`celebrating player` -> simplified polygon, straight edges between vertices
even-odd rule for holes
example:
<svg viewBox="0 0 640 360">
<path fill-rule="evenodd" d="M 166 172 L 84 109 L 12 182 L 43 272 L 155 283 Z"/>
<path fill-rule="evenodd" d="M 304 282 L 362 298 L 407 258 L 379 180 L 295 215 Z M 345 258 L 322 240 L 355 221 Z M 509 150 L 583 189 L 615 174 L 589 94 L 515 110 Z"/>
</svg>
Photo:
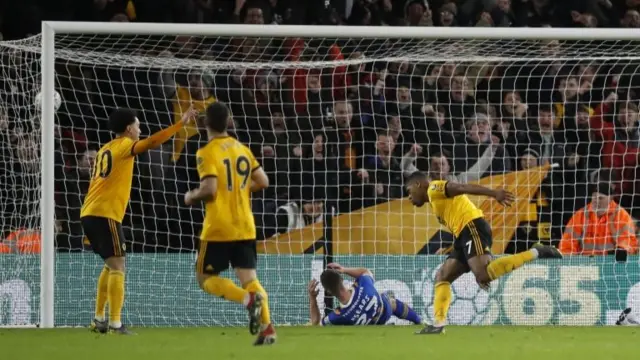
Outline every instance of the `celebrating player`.
<svg viewBox="0 0 640 360">
<path fill-rule="evenodd" d="M 422 324 L 420 316 L 406 304 L 394 297 L 392 293 L 388 292 L 380 294 L 374 286 L 374 279 L 372 273 L 367 268 L 345 268 L 338 264 L 334 263 L 328 265 L 328 269 L 321 274 L 320 281 L 323 288 L 338 299 L 341 307 L 330 313 L 321 320 L 321 317 L 317 302 L 318 290 L 318 281 L 314 279 L 310 282 L 308 289 L 310 304 L 311 325 L 385 325 L 393 314 L 398 318 L 408 320 L 416 324 Z M 345 274 L 354 278 L 353 286 L 349 290 L 344 286 L 341 274 Z"/>
<path fill-rule="evenodd" d="M 434 334 L 443 333 L 451 298 L 451 283 L 467 271 L 472 271 L 480 287 L 487 288 L 490 282 L 521 267 L 524 263 L 540 258 L 562 258 L 561 253 L 553 247 L 536 244 L 529 250 L 513 255 L 493 259 L 490 252 L 492 241 L 491 227 L 483 217 L 483 212 L 472 203 L 466 194 L 493 197 L 503 206 L 510 206 L 516 198 L 513 194 L 502 189 L 496 190 L 477 185 L 463 184 L 440 180 L 429 182 L 427 174 L 416 172 L 410 176 L 406 184 L 412 204 L 419 207 L 429 202 L 434 213 L 442 225 L 446 226 L 455 236 L 453 250 L 436 275 L 434 294 L 434 315 L 435 323 L 424 328 L 418 333 L 425 334 Z"/>
<path fill-rule="evenodd" d="M 255 224 L 250 202 L 250 192 L 258 191 L 268 187 L 269 179 L 249 149 L 227 133 L 227 128 L 230 118 L 229 109 L 219 101 L 207 107 L 205 122 L 209 143 L 197 151 L 197 168 L 200 179 L 200 187 L 185 194 L 185 204 L 190 205 L 205 201 L 205 214 L 196 264 L 196 277 L 201 288 L 208 293 L 244 305 L 249 313 L 249 327 L 252 334 L 259 334 L 254 345 L 273 344 L 276 339 L 275 329 L 271 323 L 266 291 L 262 287 L 256 276 L 257 257 Z M 243 288 L 238 287 L 229 279 L 219 276 L 231 265 Z"/>
<path fill-rule="evenodd" d="M 185 123 L 194 119 L 198 112 L 191 109 L 187 111 L 181 121 L 144 139 L 139 141 L 140 132 L 140 123 L 134 111 L 127 109 L 117 109 L 109 118 L 109 127 L 117 136 L 98 151 L 88 191 L 81 210 L 81 223 L 85 234 L 93 249 L 104 261 L 105 265 L 98 277 L 95 315 L 90 329 L 103 333 L 109 331 L 121 334 L 132 334 L 121 322 L 121 311 L 124 303 L 125 291 L 124 283 L 125 271 L 125 254 L 124 233 L 121 225 L 130 198 L 135 154 L 139 154 L 160 145 L 168 140 L 183 127 Z M 109 321 L 105 317 L 107 301 L 109 305 Z"/>
</svg>

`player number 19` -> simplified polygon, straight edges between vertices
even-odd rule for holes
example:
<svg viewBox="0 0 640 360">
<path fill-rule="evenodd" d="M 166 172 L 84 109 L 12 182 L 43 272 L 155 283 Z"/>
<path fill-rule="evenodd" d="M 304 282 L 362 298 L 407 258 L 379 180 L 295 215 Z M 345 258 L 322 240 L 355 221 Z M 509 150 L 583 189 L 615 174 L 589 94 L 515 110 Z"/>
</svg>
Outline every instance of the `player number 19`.
<svg viewBox="0 0 640 360">
<path fill-rule="evenodd" d="M 240 188 L 244 189 L 248 181 L 250 173 L 250 163 L 247 157 L 241 156 L 236 159 L 235 166 L 233 167 L 230 159 L 228 158 L 224 159 L 223 162 L 225 164 L 227 177 L 227 187 L 230 192 L 233 188 L 233 171 L 235 168 L 235 172 L 242 177 Z"/>
</svg>

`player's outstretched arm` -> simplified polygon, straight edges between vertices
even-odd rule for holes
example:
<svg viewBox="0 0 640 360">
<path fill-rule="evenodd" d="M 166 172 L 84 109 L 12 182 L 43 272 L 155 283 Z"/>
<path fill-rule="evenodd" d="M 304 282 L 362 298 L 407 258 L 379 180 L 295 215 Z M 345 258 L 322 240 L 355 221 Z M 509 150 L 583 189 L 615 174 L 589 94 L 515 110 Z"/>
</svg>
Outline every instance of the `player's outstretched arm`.
<svg viewBox="0 0 640 360">
<path fill-rule="evenodd" d="M 452 197 L 463 194 L 485 196 L 495 198 L 502 206 L 511 206 L 515 200 L 515 196 L 510 192 L 503 189 L 493 189 L 474 184 L 463 184 L 451 182 L 447 182 L 446 187 L 446 196 Z"/>
<path fill-rule="evenodd" d="M 369 269 L 365 268 L 346 268 L 337 263 L 331 263 L 327 265 L 327 268 L 335 270 L 339 272 L 347 275 L 354 278 L 357 278 L 363 275 L 367 275 L 373 277 L 373 275 Z"/>
<path fill-rule="evenodd" d="M 167 141 L 188 123 L 195 120 L 198 113 L 198 111 L 192 108 L 186 111 L 181 120 L 175 124 L 169 127 L 159 131 L 144 139 L 137 141 L 134 145 L 132 151 L 132 155 L 137 155 L 151 149 L 159 146 Z"/>
<path fill-rule="evenodd" d="M 253 170 L 251 176 L 251 184 L 250 188 L 251 192 L 256 192 L 265 189 L 269 186 L 269 178 L 261 167 Z"/>
<path fill-rule="evenodd" d="M 319 294 L 319 283 L 316 279 L 312 279 L 308 286 L 309 301 L 310 307 L 309 306 L 310 312 L 310 319 L 311 325 L 316 326 L 320 324 L 321 320 L 321 315 L 317 301 L 317 298 Z"/>
</svg>

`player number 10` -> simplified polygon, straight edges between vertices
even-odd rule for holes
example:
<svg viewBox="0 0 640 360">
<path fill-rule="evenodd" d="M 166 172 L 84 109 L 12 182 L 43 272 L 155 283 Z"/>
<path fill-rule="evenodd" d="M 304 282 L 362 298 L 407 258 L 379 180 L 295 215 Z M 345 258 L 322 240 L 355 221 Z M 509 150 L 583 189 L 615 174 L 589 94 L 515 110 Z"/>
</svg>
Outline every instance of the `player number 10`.
<svg viewBox="0 0 640 360">
<path fill-rule="evenodd" d="M 98 176 L 105 178 L 109 176 L 111 172 L 113 163 L 112 154 L 110 150 L 107 150 L 98 154 L 96 158 L 96 162 L 94 166 L 93 171 L 92 178 L 96 178 Z"/>
<path fill-rule="evenodd" d="M 224 159 L 223 162 L 225 164 L 227 177 L 227 187 L 230 192 L 233 188 L 233 178 L 234 180 L 233 172 L 234 168 L 236 173 L 242 177 L 240 189 L 244 189 L 245 188 L 249 178 L 250 172 L 250 163 L 247 157 L 243 156 L 239 156 L 236 160 L 235 166 L 233 167 L 230 159 L 228 158 Z"/>
</svg>

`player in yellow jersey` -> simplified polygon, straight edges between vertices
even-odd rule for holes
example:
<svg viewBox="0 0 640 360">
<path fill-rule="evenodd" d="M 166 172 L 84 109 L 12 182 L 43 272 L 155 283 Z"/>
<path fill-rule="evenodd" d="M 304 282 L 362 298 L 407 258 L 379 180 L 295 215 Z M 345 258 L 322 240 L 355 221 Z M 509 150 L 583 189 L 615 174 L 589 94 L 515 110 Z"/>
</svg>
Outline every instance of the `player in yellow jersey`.
<svg viewBox="0 0 640 360">
<path fill-rule="evenodd" d="M 200 187 L 185 194 L 185 203 L 190 206 L 204 201 L 205 213 L 196 263 L 196 278 L 201 288 L 208 293 L 244 305 L 249 313 L 249 327 L 252 334 L 259 334 L 254 345 L 274 344 L 276 337 L 275 330 L 271 322 L 266 293 L 257 278 L 256 230 L 251 205 L 251 193 L 267 188 L 269 184 L 268 178 L 249 148 L 227 134 L 227 127 L 230 120 L 230 112 L 224 104 L 217 102 L 207 107 L 205 120 L 209 143 L 197 151 L 197 168 L 200 179 Z M 242 287 L 238 287 L 229 279 L 219 276 L 230 267 L 233 268 Z"/>
<path fill-rule="evenodd" d="M 427 175 L 418 171 L 408 178 L 407 185 L 410 201 L 418 208 L 428 203 L 441 224 L 449 229 L 455 237 L 453 250 L 436 274 L 434 293 L 434 324 L 425 326 L 418 334 L 436 334 L 443 333 L 451 298 L 451 283 L 468 271 L 472 271 L 479 285 L 486 289 L 492 281 L 521 267 L 524 263 L 541 258 L 562 258 L 561 253 L 553 247 L 536 244 L 529 250 L 513 255 L 493 258 L 491 254 L 492 234 L 490 226 L 483 216 L 483 212 L 472 203 L 466 194 L 492 197 L 504 206 L 510 206 L 515 199 L 514 194 L 502 189 L 495 190 L 478 185 L 462 184 L 441 180 L 430 181 Z"/>
<path fill-rule="evenodd" d="M 125 251 L 124 234 L 121 224 L 130 198 L 135 155 L 160 145 L 168 140 L 188 122 L 193 120 L 198 113 L 193 110 L 187 111 L 181 121 L 170 127 L 155 133 L 146 139 L 140 140 L 140 123 L 134 111 L 127 109 L 118 109 L 109 116 L 109 129 L 116 134 L 115 138 L 106 144 L 98 151 L 88 191 L 85 197 L 81 211 L 81 222 L 85 235 L 94 250 L 104 261 L 105 265 L 98 277 L 95 315 L 91 326 L 92 330 L 103 333 L 108 331 L 123 334 L 132 333 L 121 324 L 121 313 L 124 302 Z M 107 302 L 109 306 L 109 317 L 108 322 L 105 316 Z"/>
</svg>

